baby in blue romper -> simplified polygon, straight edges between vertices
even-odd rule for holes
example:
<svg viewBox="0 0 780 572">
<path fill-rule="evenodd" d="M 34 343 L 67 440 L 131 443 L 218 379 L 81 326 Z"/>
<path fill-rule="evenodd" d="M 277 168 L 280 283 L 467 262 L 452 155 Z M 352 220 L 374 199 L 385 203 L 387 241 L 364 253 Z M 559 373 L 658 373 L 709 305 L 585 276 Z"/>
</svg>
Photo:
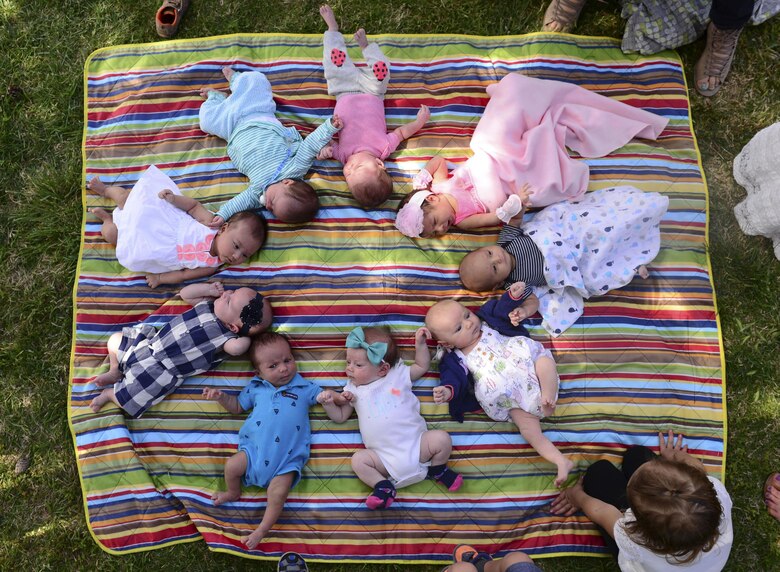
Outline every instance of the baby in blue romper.
<svg viewBox="0 0 780 572">
<path fill-rule="evenodd" d="M 238 170 L 249 178 L 248 188 L 222 206 L 209 226 L 216 229 L 237 212 L 264 207 L 281 221 L 291 223 L 307 222 L 313 219 L 319 207 L 318 195 L 309 184 L 302 180 L 320 151 L 343 125 L 336 116 L 323 123 L 304 139 L 294 127 L 285 127 L 275 116 L 276 108 L 270 83 L 263 73 L 256 71 L 239 73 L 226 66 L 222 71 L 230 85 L 231 96 L 210 88 L 201 89 L 201 95 L 206 98 L 199 111 L 200 128 L 227 141 L 227 153 Z"/>
<path fill-rule="evenodd" d="M 332 403 L 324 403 L 324 393 L 316 383 L 306 380 L 299 374 L 288 340 L 278 333 L 265 332 L 254 338 L 249 354 L 257 374 L 237 397 L 213 388 L 204 388 L 203 397 L 216 401 L 232 414 L 252 411 L 239 432 L 238 452 L 227 461 L 225 467 L 226 492 L 215 492 L 212 498 L 215 506 L 238 500 L 241 492 L 241 484 L 259 486 L 267 489 L 267 506 L 260 524 L 245 540 L 246 547 L 253 549 L 266 536 L 280 515 L 289 492 L 300 480 L 302 469 L 309 457 L 311 439 L 309 408 L 316 403 L 323 403 L 326 412 L 332 419 L 340 410 Z"/>
</svg>

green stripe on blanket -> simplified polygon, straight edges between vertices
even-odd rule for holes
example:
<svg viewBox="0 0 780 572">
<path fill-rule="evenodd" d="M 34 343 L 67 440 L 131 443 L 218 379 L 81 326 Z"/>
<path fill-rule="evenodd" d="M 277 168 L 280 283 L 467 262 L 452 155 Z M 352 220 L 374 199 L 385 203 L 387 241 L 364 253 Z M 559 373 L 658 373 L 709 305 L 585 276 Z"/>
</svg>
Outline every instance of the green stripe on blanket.
<svg viewBox="0 0 780 572">
<path fill-rule="evenodd" d="M 469 156 L 468 141 L 487 101 L 484 88 L 512 71 L 572 82 L 667 117 L 672 121 L 658 142 L 634 141 L 606 158 L 591 160 L 591 190 L 624 184 L 667 195 L 672 202 L 662 224 L 662 248 L 649 278 L 588 302 L 582 320 L 552 341 L 535 321 L 531 333 L 554 351 L 561 376 L 559 407 L 542 428 L 581 471 L 600 457 L 616 461 L 628 444 L 656 445 L 656 431 L 669 428 L 681 432 L 712 474 L 723 475 L 725 424 L 722 354 L 706 245 L 707 200 L 680 62 L 674 55 L 628 58 L 611 39 L 537 34 L 494 38 L 463 36 L 376 36 L 392 63 L 392 77 L 385 104 L 390 129 L 412 119 L 421 102 L 431 106 L 432 121 L 386 162 L 396 182 L 395 193 L 385 207 L 365 213 L 353 203 L 335 162 L 316 163 L 311 178 L 325 205 L 314 224 L 293 227 L 272 221 L 268 246 L 246 265 L 223 271 L 218 277 L 229 286 L 252 285 L 267 295 L 275 307 L 275 327 L 292 339 L 301 373 L 326 388 L 344 384 L 344 337 L 355 324 L 391 324 L 407 361 L 413 356 L 413 335 L 430 304 L 444 296 L 457 296 L 474 307 L 483 300 L 459 289 L 456 266 L 465 252 L 496 240 L 495 229 L 415 243 L 394 231 L 394 209 L 415 173 L 431 155 L 441 152 L 455 164 Z M 371 512 L 362 504 L 369 491 L 352 473 L 349 458 L 361 442 L 354 419 L 341 426 L 329 422 L 320 407 L 312 408 L 313 448 L 302 482 L 293 490 L 277 526 L 256 551 L 246 551 L 241 541 L 258 523 L 266 500 L 263 489 L 244 488 L 240 502 L 214 508 L 209 496 L 223 485 L 223 465 L 235 449 L 242 419 L 199 397 L 204 385 L 239 390 L 253 374 L 248 360 L 232 358 L 215 370 L 191 379 L 139 420 L 126 419 L 114 406 L 93 414 L 87 406 L 98 390 L 89 380 L 102 370 L 109 334 L 148 317 L 159 324 L 187 306 L 172 298 L 177 288 L 148 289 L 143 278 L 121 268 L 100 235 L 98 220 L 86 214 L 76 293 L 69 411 L 89 525 L 101 548 L 118 554 L 203 538 L 212 549 L 265 559 L 293 549 L 316 561 L 447 562 L 453 546 L 466 542 L 493 553 L 520 548 L 535 556 L 605 553 L 596 528 L 583 517 L 560 518 L 549 513 L 555 469 L 526 445 L 512 425 L 471 414 L 463 425 L 450 421 L 446 407 L 433 405 L 434 370 L 415 385 L 430 427 L 448 430 L 454 439 L 453 466 L 465 476 L 464 486 L 454 494 L 429 481 L 403 489 L 391 510 Z M 225 143 L 198 130 L 199 88 L 227 88 L 219 69 L 224 65 L 265 71 L 274 87 L 281 120 L 307 133 L 333 112 L 321 68 L 321 36 L 235 35 L 222 37 L 107 48 L 92 55 L 87 63 L 83 182 L 98 174 L 105 182 L 131 186 L 149 164 L 156 164 L 187 193 L 215 206 L 244 189 L 245 182 L 226 156 Z M 86 193 L 84 207 L 113 206 L 99 197 Z"/>
</svg>

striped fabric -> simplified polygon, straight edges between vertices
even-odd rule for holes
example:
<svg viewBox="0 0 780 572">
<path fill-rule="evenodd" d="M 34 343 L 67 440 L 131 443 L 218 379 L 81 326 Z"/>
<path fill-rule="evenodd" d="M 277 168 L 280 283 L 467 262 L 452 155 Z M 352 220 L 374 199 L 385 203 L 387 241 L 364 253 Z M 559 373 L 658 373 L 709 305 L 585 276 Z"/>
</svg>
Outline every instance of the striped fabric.
<svg viewBox="0 0 780 572">
<path fill-rule="evenodd" d="M 634 141 L 605 158 L 590 160 L 592 190 L 625 183 L 670 196 L 670 209 L 662 224 L 663 244 L 650 277 L 587 303 L 584 318 L 557 340 L 549 339 L 535 320 L 531 333 L 554 352 L 562 378 L 557 415 L 542 423 L 546 433 L 581 471 L 601 457 L 615 462 L 628 444 L 657 445 L 656 431 L 669 428 L 685 433 L 690 449 L 715 477 L 723 475 L 725 419 L 722 351 L 706 246 L 707 197 L 679 58 L 670 54 L 629 59 L 612 39 L 537 34 L 513 37 L 425 36 L 377 36 L 392 65 L 393 74 L 385 104 L 390 129 L 412 119 L 421 103 L 431 106 L 432 121 L 386 162 L 397 184 L 391 200 L 381 209 L 365 212 L 352 201 L 336 163 L 316 163 L 311 180 L 324 204 L 315 222 L 301 227 L 271 221 L 268 245 L 247 264 L 217 275 L 229 287 L 251 285 L 267 295 L 275 308 L 275 328 L 291 337 L 301 373 L 326 388 L 344 385 L 344 340 L 355 324 L 391 324 L 407 361 L 413 356 L 413 334 L 433 301 L 454 296 L 475 307 L 484 300 L 460 289 L 456 272 L 460 258 L 473 248 L 496 242 L 497 228 L 413 242 L 393 229 L 394 209 L 425 160 L 440 151 L 454 164 L 467 158 L 469 137 L 486 103 L 485 87 L 511 71 L 568 81 L 668 117 L 672 121 L 658 142 Z M 247 551 L 240 540 L 258 524 L 265 501 L 263 489 L 244 489 L 240 501 L 214 508 L 209 497 L 223 486 L 223 462 L 234 453 L 243 416 L 233 416 L 199 396 L 204 385 L 239 391 L 252 375 L 245 359 L 229 359 L 217 369 L 189 380 L 141 419 L 129 420 L 111 405 L 94 415 L 87 406 L 98 390 L 89 380 L 102 370 L 109 334 L 148 317 L 160 325 L 188 307 L 173 296 L 176 288 L 148 289 L 143 278 L 118 266 L 113 249 L 102 240 L 97 219 L 86 214 L 74 302 L 75 318 L 69 412 L 89 526 L 101 548 L 120 554 L 204 538 L 211 549 L 269 559 L 292 549 L 315 561 L 446 562 L 455 544 L 468 543 L 490 552 L 522 549 L 535 556 L 605 553 L 597 529 L 583 516 L 560 518 L 549 513 L 555 470 L 526 445 L 512 425 L 471 414 L 462 425 L 449 420 L 446 407 L 432 404 L 438 374 L 433 370 L 416 385 L 428 425 L 450 431 L 454 441 L 453 467 L 465 477 L 463 488 L 452 494 L 429 480 L 401 490 L 391 510 L 370 512 L 363 505 L 369 490 L 352 475 L 349 458 L 360 444 L 355 418 L 340 426 L 329 422 L 320 407 L 311 408 L 314 447 L 302 481 L 291 493 L 279 522 L 257 551 Z M 219 69 L 227 63 L 240 70 L 261 69 L 273 83 L 282 122 L 308 133 L 332 113 L 321 68 L 321 35 L 237 35 L 107 48 L 90 56 L 85 73 L 84 181 L 98 174 L 105 182 L 131 186 L 149 164 L 157 164 L 185 192 L 215 207 L 242 190 L 247 183 L 227 158 L 224 141 L 198 131 L 199 88 L 226 88 Z M 107 200 L 85 193 L 85 207 L 112 206 Z"/>
</svg>

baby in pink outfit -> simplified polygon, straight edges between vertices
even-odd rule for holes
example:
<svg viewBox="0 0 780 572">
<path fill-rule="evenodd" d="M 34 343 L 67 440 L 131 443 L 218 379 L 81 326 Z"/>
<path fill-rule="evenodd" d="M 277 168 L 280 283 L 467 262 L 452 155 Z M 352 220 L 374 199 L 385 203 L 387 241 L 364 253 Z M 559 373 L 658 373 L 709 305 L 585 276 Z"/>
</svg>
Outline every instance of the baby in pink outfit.
<svg viewBox="0 0 780 572">
<path fill-rule="evenodd" d="M 428 121 L 430 114 L 428 107 L 422 104 L 415 120 L 387 133 L 383 98 L 390 78 L 389 62 L 376 43 L 368 44 L 365 32 L 361 27 L 354 35 L 366 61 L 366 67 L 357 68 L 347 54 L 345 42 L 330 6 L 324 4 L 320 9 L 320 13 L 328 28 L 324 35 L 323 65 L 329 94 L 335 96 L 337 101 L 334 111 L 342 119 L 344 126 L 338 135 L 338 141 L 328 145 L 319 152 L 318 159 L 333 158 L 343 163 L 343 173 L 350 191 L 361 206 L 373 208 L 384 202 L 392 192 L 392 181 L 383 162 L 398 146 L 401 142 L 414 134 Z"/>
</svg>

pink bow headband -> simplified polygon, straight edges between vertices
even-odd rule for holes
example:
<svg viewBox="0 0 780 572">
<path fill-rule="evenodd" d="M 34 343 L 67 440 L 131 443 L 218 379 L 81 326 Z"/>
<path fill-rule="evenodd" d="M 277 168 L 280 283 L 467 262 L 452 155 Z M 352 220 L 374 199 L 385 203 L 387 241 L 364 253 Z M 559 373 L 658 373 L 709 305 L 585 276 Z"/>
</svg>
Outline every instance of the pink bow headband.
<svg viewBox="0 0 780 572">
<path fill-rule="evenodd" d="M 420 191 L 413 195 L 406 205 L 398 211 L 395 223 L 396 228 L 404 235 L 413 238 L 419 238 L 423 230 L 423 222 L 424 214 L 422 210 L 422 205 L 426 198 L 434 193 L 428 191 Z"/>
</svg>

